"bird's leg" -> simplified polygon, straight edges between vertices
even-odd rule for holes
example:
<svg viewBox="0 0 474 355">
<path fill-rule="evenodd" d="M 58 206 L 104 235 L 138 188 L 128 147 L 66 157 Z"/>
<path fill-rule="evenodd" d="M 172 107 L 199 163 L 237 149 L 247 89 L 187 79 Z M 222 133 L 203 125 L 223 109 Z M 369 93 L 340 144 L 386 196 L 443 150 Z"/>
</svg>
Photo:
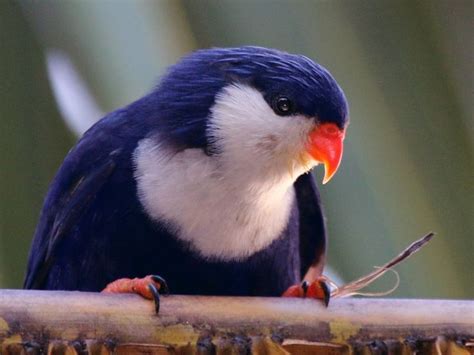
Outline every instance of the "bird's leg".
<svg viewBox="0 0 474 355">
<path fill-rule="evenodd" d="M 300 284 L 291 286 L 283 293 L 282 297 L 287 297 L 310 298 L 319 299 L 323 301 L 326 306 L 328 306 L 330 298 L 331 292 L 330 288 L 327 282 L 327 280 L 324 276 L 320 276 L 311 282 L 304 281 Z"/>
<path fill-rule="evenodd" d="M 116 280 L 108 284 L 102 293 L 136 293 L 147 299 L 154 300 L 155 304 L 155 310 L 158 315 L 160 307 L 160 294 L 168 294 L 169 290 L 166 281 L 162 277 L 155 275 L 149 275 L 143 278 L 136 278 L 132 279 L 128 278 L 124 278 Z"/>
</svg>

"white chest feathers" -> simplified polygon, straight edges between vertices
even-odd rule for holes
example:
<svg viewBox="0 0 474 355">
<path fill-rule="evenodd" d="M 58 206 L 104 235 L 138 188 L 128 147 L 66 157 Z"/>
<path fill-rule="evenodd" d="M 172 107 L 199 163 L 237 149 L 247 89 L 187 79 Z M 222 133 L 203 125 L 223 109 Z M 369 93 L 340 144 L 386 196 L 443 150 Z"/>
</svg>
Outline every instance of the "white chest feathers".
<svg viewBox="0 0 474 355">
<path fill-rule="evenodd" d="M 277 238 L 286 226 L 294 198 L 294 189 L 286 184 L 270 184 L 259 186 L 243 186 L 236 180 L 219 174 L 219 167 L 213 159 L 198 149 L 190 149 L 174 155 L 169 155 L 154 144 L 152 140 L 147 139 L 141 142 L 135 154 L 136 174 L 139 197 L 146 211 L 154 220 L 166 223 L 180 239 L 189 243 L 201 256 L 212 259 L 232 260 L 245 258 L 264 248 Z"/>
<path fill-rule="evenodd" d="M 229 85 L 219 93 L 208 120 L 207 132 L 208 138 L 219 152 L 213 156 L 207 156 L 201 149 L 189 149 L 175 154 L 159 144 L 159 137 L 143 139 L 134 154 L 135 172 L 140 200 L 149 216 L 158 221 L 168 223 L 168 227 L 172 227 L 178 238 L 188 242 L 204 257 L 225 260 L 243 259 L 266 247 L 279 236 L 286 226 L 295 197 L 293 184 L 297 177 L 317 164 L 306 153 L 305 145 L 310 131 L 314 128 L 315 122 L 303 116 L 284 117 L 276 115 L 258 91 L 250 87 L 241 85 Z"/>
</svg>

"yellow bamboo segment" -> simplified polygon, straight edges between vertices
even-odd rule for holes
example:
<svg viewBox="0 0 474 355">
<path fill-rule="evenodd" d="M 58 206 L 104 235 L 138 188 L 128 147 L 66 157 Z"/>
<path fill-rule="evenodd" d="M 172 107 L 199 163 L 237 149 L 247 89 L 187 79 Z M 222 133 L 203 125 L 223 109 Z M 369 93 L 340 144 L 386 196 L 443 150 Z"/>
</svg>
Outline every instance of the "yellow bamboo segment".
<svg viewBox="0 0 474 355">
<path fill-rule="evenodd" d="M 311 354 L 388 353 L 407 354 L 417 351 L 448 354 L 468 354 L 474 349 L 474 301 L 449 300 L 365 299 L 350 298 L 333 300 L 327 309 L 319 301 L 306 299 L 226 297 L 183 296 L 173 295 L 162 298 L 160 315 L 155 315 L 153 303 L 135 295 L 123 295 L 76 292 L 0 290 L 0 348 L 3 354 L 39 353 L 60 354 L 109 354 L 174 354 L 178 353 L 227 354 L 247 353 L 264 354 Z"/>
</svg>

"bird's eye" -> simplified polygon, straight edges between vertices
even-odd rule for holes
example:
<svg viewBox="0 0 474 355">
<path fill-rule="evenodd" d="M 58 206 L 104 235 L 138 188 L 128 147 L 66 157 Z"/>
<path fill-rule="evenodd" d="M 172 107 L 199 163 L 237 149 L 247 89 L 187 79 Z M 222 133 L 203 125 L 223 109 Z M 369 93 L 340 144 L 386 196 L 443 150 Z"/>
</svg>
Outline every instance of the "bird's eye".
<svg viewBox="0 0 474 355">
<path fill-rule="evenodd" d="M 293 111 L 293 105 L 290 99 L 286 97 L 282 96 L 277 98 L 274 105 L 274 109 L 277 114 L 282 116 L 286 115 L 290 115 Z"/>
</svg>

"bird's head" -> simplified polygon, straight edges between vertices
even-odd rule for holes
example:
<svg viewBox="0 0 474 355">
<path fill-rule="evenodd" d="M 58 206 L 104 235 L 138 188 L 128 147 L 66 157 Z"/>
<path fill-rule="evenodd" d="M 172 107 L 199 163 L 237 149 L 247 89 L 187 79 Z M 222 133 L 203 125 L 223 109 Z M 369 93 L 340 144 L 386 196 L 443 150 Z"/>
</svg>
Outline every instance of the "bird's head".
<svg viewBox="0 0 474 355">
<path fill-rule="evenodd" d="M 348 109 L 344 94 L 330 73 L 307 57 L 259 47 L 242 47 L 235 48 L 200 50 L 184 58 L 169 70 L 147 103 L 157 113 L 156 118 L 163 133 L 161 137 L 169 142 L 179 150 L 189 148 L 202 148 L 207 154 L 226 157 L 225 161 L 237 168 L 245 167 L 255 170 L 266 171 L 272 174 L 290 170 L 294 178 L 319 163 L 325 166 L 324 183 L 330 180 L 338 168 L 342 157 L 345 132 L 348 122 Z"/>
</svg>

